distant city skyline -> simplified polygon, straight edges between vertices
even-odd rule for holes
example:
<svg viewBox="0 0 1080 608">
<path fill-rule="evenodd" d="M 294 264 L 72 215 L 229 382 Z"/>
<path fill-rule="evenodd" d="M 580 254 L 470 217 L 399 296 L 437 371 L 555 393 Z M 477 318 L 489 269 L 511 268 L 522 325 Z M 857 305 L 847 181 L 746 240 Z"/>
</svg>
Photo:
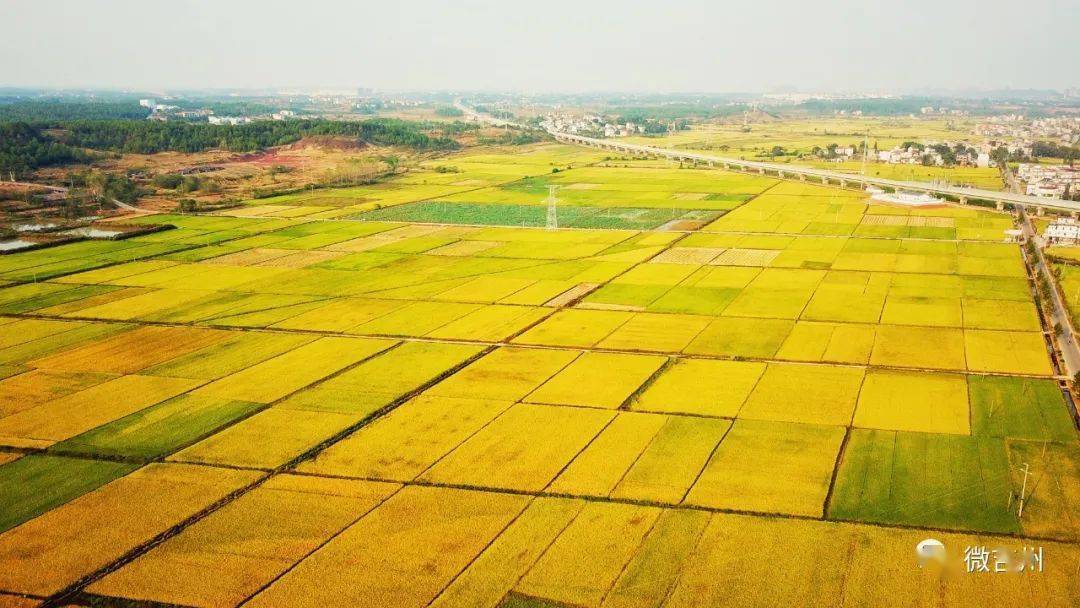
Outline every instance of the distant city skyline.
<svg viewBox="0 0 1080 608">
<path fill-rule="evenodd" d="M 305 2 L 180 0 L 166 4 L 129 1 L 0 0 L 8 29 L 0 40 L 0 87 L 110 88 L 149 90 L 203 88 L 369 87 L 384 90 L 472 90 L 538 92 L 758 92 L 793 89 L 805 92 L 872 91 L 890 92 L 1051 89 L 1059 91 L 1080 86 L 1080 72 L 1071 67 L 1080 50 L 1075 18 L 1068 18 L 1060 3 L 1038 0 L 1023 3 L 913 0 L 902 4 L 843 0 L 810 3 L 781 0 L 741 5 L 699 1 L 636 2 L 555 0 L 539 4 L 513 1 L 467 0 L 460 2 L 361 3 L 323 0 Z"/>
</svg>

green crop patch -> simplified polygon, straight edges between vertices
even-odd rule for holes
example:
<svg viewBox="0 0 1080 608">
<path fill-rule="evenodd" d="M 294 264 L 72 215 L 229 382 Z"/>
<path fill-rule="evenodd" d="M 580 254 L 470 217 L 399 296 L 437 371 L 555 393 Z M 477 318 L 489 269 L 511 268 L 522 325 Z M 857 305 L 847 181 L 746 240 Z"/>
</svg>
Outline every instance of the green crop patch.
<svg viewBox="0 0 1080 608">
<path fill-rule="evenodd" d="M 969 376 L 968 380 L 971 405 L 972 435 L 1038 441 L 1054 441 L 1066 443 L 1076 440 L 1076 433 L 1060 388 L 1051 380 L 997 376 Z"/>
<path fill-rule="evenodd" d="M 547 225 L 547 208 L 540 204 L 498 204 L 478 202 L 426 201 L 368 211 L 358 215 L 354 219 L 427 223 L 531 227 L 543 227 Z M 575 228 L 653 229 L 669 222 L 681 220 L 709 221 L 721 215 L 722 210 L 705 210 L 671 207 L 656 209 L 635 207 L 599 206 L 558 206 L 557 211 L 557 222 L 560 227 Z"/>
<path fill-rule="evenodd" d="M 188 394 L 170 399 L 57 444 L 52 448 L 60 452 L 108 456 L 121 456 L 147 460 L 167 455 L 210 435 L 260 408 L 261 404 L 239 401 L 228 401 Z"/>
<path fill-rule="evenodd" d="M 1005 442 L 999 439 L 925 433 L 852 429 L 837 476 L 828 515 L 838 519 L 995 532 L 1019 532 L 1020 528 L 1010 507 L 1010 495 L 1013 490 Z"/>
<path fill-rule="evenodd" d="M 136 469 L 137 465 L 125 463 L 31 454 L 0 466 L 0 493 L 5 497 L 0 503 L 0 532 L 4 531 L 99 487 Z"/>
</svg>

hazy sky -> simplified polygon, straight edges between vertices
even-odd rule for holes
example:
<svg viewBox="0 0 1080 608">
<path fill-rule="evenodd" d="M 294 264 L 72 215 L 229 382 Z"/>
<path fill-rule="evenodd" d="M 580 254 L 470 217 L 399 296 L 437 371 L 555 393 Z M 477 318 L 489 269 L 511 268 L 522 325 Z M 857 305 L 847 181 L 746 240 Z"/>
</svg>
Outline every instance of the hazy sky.
<svg viewBox="0 0 1080 608">
<path fill-rule="evenodd" d="M 469 89 L 573 92 L 603 90 L 666 92 L 759 91 L 787 85 L 809 90 L 951 88 L 1062 88 L 1080 85 L 1079 0 L 859 0 L 752 0 L 747 2 L 668 0 L 544 0 L 520 1 L 338 0 L 139 0 L 0 0 L 0 19 L 5 25 L 0 41 L 0 86 L 114 87 L 145 88 L 304 86 L 365 86 L 383 89 Z"/>
</svg>

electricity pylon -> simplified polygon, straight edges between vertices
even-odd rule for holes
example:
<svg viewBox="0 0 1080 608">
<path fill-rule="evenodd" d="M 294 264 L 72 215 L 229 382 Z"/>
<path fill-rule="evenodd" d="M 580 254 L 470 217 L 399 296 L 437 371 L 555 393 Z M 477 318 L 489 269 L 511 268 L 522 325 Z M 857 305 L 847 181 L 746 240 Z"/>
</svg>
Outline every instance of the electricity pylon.
<svg viewBox="0 0 1080 608">
<path fill-rule="evenodd" d="M 557 185 L 548 185 L 549 194 L 546 200 L 547 204 L 547 210 L 546 227 L 550 230 L 557 229 L 558 227 L 555 192 L 558 187 Z"/>
<path fill-rule="evenodd" d="M 864 144 L 863 158 L 862 167 L 862 173 L 865 177 L 866 172 L 868 157 L 869 131 L 868 128 L 865 135 Z"/>
</svg>

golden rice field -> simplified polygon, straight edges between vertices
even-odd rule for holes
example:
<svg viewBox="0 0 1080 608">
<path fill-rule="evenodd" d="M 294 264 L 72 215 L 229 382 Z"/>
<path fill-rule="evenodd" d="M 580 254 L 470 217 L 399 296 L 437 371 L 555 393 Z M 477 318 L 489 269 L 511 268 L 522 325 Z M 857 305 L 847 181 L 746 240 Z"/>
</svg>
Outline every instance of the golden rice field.
<svg viewBox="0 0 1080 608">
<path fill-rule="evenodd" d="M 730 606 L 857 606 L 1078 605 L 1080 587 L 1080 441 L 1059 385 L 1019 248 L 1000 239 L 1010 217 L 971 208 L 909 210 L 870 204 L 860 193 L 712 171 L 596 165 L 574 148 L 540 149 L 507 158 L 496 154 L 439 160 L 460 169 L 428 184 L 418 174 L 378 191 L 323 191 L 214 216 L 150 216 L 137 220 L 176 228 L 121 241 L 77 243 L 0 257 L 0 606 Z M 464 197 L 478 205 L 540 205 L 532 179 L 541 174 L 582 195 L 573 204 L 654 210 L 675 201 L 715 203 L 710 220 L 643 230 L 608 228 L 561 229 L 364 219 L 366 205 L 404 206 L 427 197 Z M 913 546 L 929 536 L 942 541 L 957 564 L 968 546 L 1043 547 L 1043 572 L 978 573 L 918 568 Z M 1030 471 L 1022 519 L 1015 508 L 1025 462 Z"/>
</svg>

